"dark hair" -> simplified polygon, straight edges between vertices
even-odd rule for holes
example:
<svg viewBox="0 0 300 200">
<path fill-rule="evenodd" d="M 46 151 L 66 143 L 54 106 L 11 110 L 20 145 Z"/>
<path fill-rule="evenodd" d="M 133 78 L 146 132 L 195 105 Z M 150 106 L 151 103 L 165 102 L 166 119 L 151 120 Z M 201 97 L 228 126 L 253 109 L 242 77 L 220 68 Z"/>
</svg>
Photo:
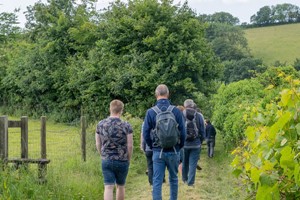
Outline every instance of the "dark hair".
<svg viewBox="0 0 300 200">
<path fill-rule="evenodd" d="M 208 119 L 206 119 L 205 122 L 209 124 L 211 124 L 210 120 Z"/>
</svg>

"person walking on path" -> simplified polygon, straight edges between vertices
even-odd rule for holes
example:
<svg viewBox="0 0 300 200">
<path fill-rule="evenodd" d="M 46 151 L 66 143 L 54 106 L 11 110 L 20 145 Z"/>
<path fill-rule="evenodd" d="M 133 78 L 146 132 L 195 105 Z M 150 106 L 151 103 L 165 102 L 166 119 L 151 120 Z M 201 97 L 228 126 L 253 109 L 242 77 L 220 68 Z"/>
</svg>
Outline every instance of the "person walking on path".
<svg viewBox="0 0 300 200">
<path fill-rule="evenodd" d="M 163 84 L 157 86 L 155 93 L 156 99 L 157 101 L 155 106 L 147 110 L 146 115 L 144 120 L 143 133 L 143 137 L 147 144 L 153 151 L 153 187 L 152 196 L 153 200 L 162 200 L 162 187 L 163 179 L 165 172 L 166 167 L 169 173 L 170 196 L 170 200 L 177 200 L 178 194 L 178 177 L 179 153 L 180 149 L 184 146 L 185 136 L 185 131 L 183 119 L 181 111 L 177 108 L 175 106 L 171 106 L 169 99 L 169 90 L 167 86 Z M 162 128 L 161 130 L 156 127 L 165 126 L 164 129 L 169 135 L 169 126 L 174 125 L 176 122 L 176 128 L 172 126 L 173 134 L 176 133 L 177 135 L 176 142 L 173 147 L 165 148 L 165 142 L 166 142 L 163 138 L 166 134 L 164 136 Z M 165 115 L 167 113 L 168 117 L 172 116 L 174 120 L 168 119 L 164 121 L 168 123 L 166 123 L 159 121 L 162 111 Z M 151 138 L 151 131 L 155 130 L 153 141 Z"/>
<path fill-rule="evenodd" d="M 97 124 L 95 137 L 96 141 L 96 147 L 101 157 L 102 165 L 102 172 L 104 179 L 104 200 L 113 200 L 113 191 L 116 184 L 116 200 L 125 200 L 125 185 L 128 172 L 129 168 L 130 160 L 132 156 L 133 146 L 133 130 L 131 125 L 127 122 L 121 120 L 120 118 L 122 114 L 124 106 L 123 102 L 118 100 L 113 100 L 110 104 L 110 116 L 107 118 L 102 120 Z"/>
<path fill-rule="evenodd" d="M 205 122 L 206 122 L 206 138 L 208 150 L 208 157 L 212 158 L 214 155 L 214 149 L 215 143 L 216 131 L 214 127 L 211 123 L 210 120 L 207 119 Z"/>
<path fill-rule="evenodd" d="M 205 137 L 205 125 L 204 121 L 203 116 L 196 111 L 194 107 L 195 107 L 194 101 L 190 99 L 186 99 L 184 103 L 185 110 L 184 110 L 183 114 L 185 118 L 185 122 L 186 132 L 187 136 L 185 141 L 184 148 L 183 160 L 182 169 L 182 178 L 183 182 L 190 186 L 194 185 L 196 173 L 197 163 L 200 157 L 201 147 L 202 141 Z"/>
</svg>

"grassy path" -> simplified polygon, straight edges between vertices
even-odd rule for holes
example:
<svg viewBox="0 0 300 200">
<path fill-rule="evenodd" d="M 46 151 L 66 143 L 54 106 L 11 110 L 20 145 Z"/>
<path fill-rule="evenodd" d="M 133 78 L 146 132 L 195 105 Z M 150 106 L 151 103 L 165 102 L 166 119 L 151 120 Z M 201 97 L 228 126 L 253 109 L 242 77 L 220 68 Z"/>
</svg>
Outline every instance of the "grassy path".
<svg viewBox="0 0 300 200">
<path fill-rule="evenodd" d="M 183 184 L 181 180 L 181 175 L 179 175 L 179 187 L 178 200 L 199 200 L 203 199 L 208 200 L 223 200 L 228 199 L 232 200 L 236 199 L 237 200 L 244 199 L 245 195 L 245 191 L 231 173 L 230 164 L 231 160 L 230 153 L 224 152 L 223 145 L 219 142 L 221 138 L 217 138 L 217 143 L 215 151 L 215 157 L 211 159 L 207 157 L 207 150 L 206 145 L 203 145 L 200 160 L 197 164 L 201 164 L 202 170 L 197 170 L 196 175 L 195 187 L 189 187 Z M 152 200 L 151 192 L 151 188 L 147 181 L 147 175 L 140 175 L 138 176 L 130 176 L 127 183 L 126 190 L 126 199 L 135 200 Z M 163 199 L 169 199 L 169 186 L 168 181 L 163 186 Z"/>
</svg>

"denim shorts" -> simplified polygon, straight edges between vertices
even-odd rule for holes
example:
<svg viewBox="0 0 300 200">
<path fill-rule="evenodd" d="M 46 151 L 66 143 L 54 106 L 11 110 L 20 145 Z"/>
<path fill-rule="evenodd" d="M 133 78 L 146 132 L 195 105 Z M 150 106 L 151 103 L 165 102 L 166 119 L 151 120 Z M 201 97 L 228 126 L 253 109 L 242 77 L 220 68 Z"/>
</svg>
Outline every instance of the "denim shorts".
<svg viewBox="0 0 300 200">
<path fill-rule="evenodd" d="M 110 160 L 102 160 L 102 171 L 104 179 L 104 185 L 114 185 L 116 184 L 120 186 L 124 186 L 126 181 L 127 173 L 128 175 L 129 165 L 129 161 Z"/>
</svg>

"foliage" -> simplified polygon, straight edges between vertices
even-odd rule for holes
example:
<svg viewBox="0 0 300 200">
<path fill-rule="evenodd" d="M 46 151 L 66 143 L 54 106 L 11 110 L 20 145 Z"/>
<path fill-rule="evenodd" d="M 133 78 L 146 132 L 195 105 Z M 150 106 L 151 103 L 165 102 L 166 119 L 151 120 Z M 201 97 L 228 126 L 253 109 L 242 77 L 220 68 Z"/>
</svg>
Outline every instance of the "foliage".
<svg viewBox="0 0 300 200">
<path fill-rule="evenodd" d="M 238 60 L 224 61 L 223 63 L 225 67 L 224 76 L 224 80 L 226 84 L 237 81 L 245 79 L 250 79 L 248 78 L 254 77 L 258 74 L 264 72 L 266 69 L 266 67 L 262 65 L 262 60 L 254 58 L 248 57 L 249 58 L 245 58 Z"/>
<path fill-rule="evenodd" d="M 300 9 L 298 6 L 287 3 L 283 3 L 285 4 L 278 4 L 274 6 L 265 6 L 259 9 L 259 10 L 256 14 L 252 15 L 250 21 L 255 25 L 260 25 L 264 26 L 272 24 L 280 24 L 285 23 L 300 22 Z"/>
<path fill-rule="evenodd" d="M 231 83 L 227 85 L 222 85 L 218 90 L 217 94 L 213 96 L 212 103 L 213 101 L 214 107 L 212 121 L 215 126 L 220 132 L 222 135 L 226 145 L 230 147 L 231 146 L 235 146 L 244 137 L 243 132 L 246 125 L 243 120 L 243 115 L 249 111 L 249 106 L 255 103 L 259 99 L 263 97 L 263 87 L 258 81 L 253 79 L 254 80 L 244 80 L 236 82 Z"/>
<path fill-rule="evenodd" d="M 281 76 L 278 77 L 278 74 L 283 73 L 287 74 L 295 78 L 299 78 L 299 75 L 293 67 L 280 67 L 282 68 L 269 67 L 266 71 L 261 74 L 257 74 L 256 78 L 241 80 L 243 81 L 233 82 L 227 85 L 222 85 L 219 89 L 216 95 L 213 96 L 212 102 L 214 106 L 212 120 L 217 128 L 223 136 L 226 145 L 230 147 L 235 147 L 245 137 L 244 132 L 249 123 L 243 119 L 251 110 L 250 108 L 260 102 L 265 106 L 269 101 L 274 100 L 276 101 L 276 94 L 285 87 L 285 82 Z M 270 85 L 272 85 L 272 90 L 263 90 Z"/>
<path fill-rule="evenodd" d="M 246 57 L 250 56 L 250 53 L 248 47 L 247 41 L 244 35 L 244 33 L 242 29 L 236 26 L 233 26 L 229 24 L 215 23 L 210 23 L 207 28 L 206 31 L 206 37 L 211 44 L 213 49 L 215 53 L 220 59 L 222 61 L 229 60 L 227 61 L 234 60 L 239 60 Z"/>
<path fill-rule="evenodd" d="M 262 65 L 262 61 L 251 56 L 250 49 L 248 48 L 248 44 L 244 32 L 240 27 L 231 25 L 230 23 L 223 23 L 213 22 L 208 21 L 208 26 L 206 30 L 206 37 L 210 43 L 215 53 L 220 59 L 224 67 L 224 72 L 223 79 L 226 84 L 230 83 L 234 81 L 242 80 L 246 78 L 254 77 L 256 72 L 262 72 L 266 69 Z"/>
<path fill-rule="evenodd" d="M 198 16 L 199 19 L 204 22 L 217 23 L 219 23 L 231 25 L 237 25 L 239 23 L 239 19 L 236 17 L 235 17 L 229 13 L 225 12 L 217 12 L 215 13 L 210 15 L 204 14 Z"/>
<path fill-rule="evenodd" d="M 51 113 L 61 120 L 65 121 L 69 121 L 80 115 L 80 106 L 78 104 L 80 96 L 74 98 L 74 94 L 71 88 L 68 87 L 69 74 L 67 73 L 68 59 L 78 56 L 84 56 L 92 45 L 96 38 L 97 33 L 92 31 L 95 27 L 90 19 L 93 13 L 89 10 L 88 1 L 78 5 L 73 1 L 61 0 L 59 1 L 50 1 L 46 4 L 39 2 L 28 8 L 27 15 L 28 22 L 26 23 L 27 31 L 23 33 L 24 39 L 12 44 L 11 45 L 11 50 L 7 52 L 8 61 L 5 71 L 7 75 L 1 80 L 4 91 L 4 101 L 6 106 L 14 106 L 14 109 L 22 108 L 24 112 L 30 115 L 35 114 L 40 115 L 46 113 Z"/>
<path fill-rule="evenodd" d="M 300 198 L 299 189 L 300 191 L 300 168 L 299 161 L 300 149 L 299 140 L 300 142 L 299 119 L 300 94 L 299 90 L 300 80 L 291 78 L 291 76 L 287 76 L 283 79 L 290 84 L 282 90 L 278 96 L 279 101 L 271 101 L 265 106 L 258 104 L 252 108 L 250 113 L 245 118 L 249 125 L 245 132 L 245 139 L 242 145 L 236 148 L 233 152 L 235 158 L 232 163 L 235 170 L 234 173 L 238 176 L 243 177 L 245 182 L 248 186 L 250 194 L 256 195 L 256 199 L 296 199 Z M 283 72 L 278 76 L 284 76 Z"/>
<path fill-rule="evenodd" d="M 103 37 L 96 42 L 96 48 L 91 50 L 87 59 L 78 64 L 74 63 L 72 70 L 80 71 L 80 76 L 74 73 L 73 82 L 84 96 L 84 106 L 90 110 L 95 109 L 95 105 L 100 105 L 99 112 L 103 115 L 105 107 L 111 99 L 119 98 L 126 104 L 127 111 L 135 115 L 141 116 L 145 114 L 145 110 L 154 103 L 153 93 L 157 84 L 164 83 L 169 86 L 171 93 L 171 99 L 174 104 L 182 104 L 183 98 L 192 94 L 196 91 L 202 92 L 206 95 L 215 90 L 212 83 L 220 77 L 222 70 L 204 38 L 204 29 L 203 24 L 199 23 L 191 9 L 185 4 L 181 7 L 174 6 L 170 1 L 164 1 L 150 0 L 140 1 L 134 0 L 127 4 L 117 1 L 111 4 L 109 8 L 101 17 L 100 27 L 102 31 Z"/>
<path fill-rule="evenodd" d="M 10 13 L 4 12 L 0 13 L 0 43 L 4 43 L 7 39 L 14 37 L 19 33 L 21 32 L 20 27 L 18 27 L 18 23 L 17 14 L 15 14 L 19 11 L 17 10 L 16 9 L 14 13 Z"/>
<path fill-rule="evenodd" d="M 107 10 L 96 12 L 92 1 L 84 1 L 78 4 L 74 1 L 62 0 L 55 1 L 49 0 L 45 3 L 38 2 L 28 7 L 26 29 L 19 42 L 9 44 L 11 49 L 6 52 L 7 65 L 0 69 L 6 75 L 1 78 L 1 91 L 3 95 L 3 105 L 7 108 L 21 109 L 28 115 L 34 115 L 49 114 L 57 120 L 70 121 L 82 114 L 88 115 L 92 119 L 107 116 L 107 107 L 112 99 L 121 99 L 126 105 L 126 111 L 134 115 L 141 116 L 145 114 L 146 109 L 154 103 L 153 93 L 156 86 L 161 83 L 167 84 L 172 94 L 171 99 L 174 104 L 181 104 L 185 97 L 193 98 L 196 91 L 208 96 L 216 91 L 217 83 L 222 73 L 222 67 L 204 37 L 204 24 L 198 21 L 194 12 L 185 4 L 180 7 L 173 5 L 171 1 L 146 0 L 140 1 L 136 0 L 125 3 L 118 1 L 111 3 Z"/>
<path fill-rule="evenodd" d="M 296 70 L 299 71 L 300 71 L 300 59 L 299 58 L 295 58 L 297 59 L 294 61 L 294 65 L 293 65 Z"/>
</svg>

